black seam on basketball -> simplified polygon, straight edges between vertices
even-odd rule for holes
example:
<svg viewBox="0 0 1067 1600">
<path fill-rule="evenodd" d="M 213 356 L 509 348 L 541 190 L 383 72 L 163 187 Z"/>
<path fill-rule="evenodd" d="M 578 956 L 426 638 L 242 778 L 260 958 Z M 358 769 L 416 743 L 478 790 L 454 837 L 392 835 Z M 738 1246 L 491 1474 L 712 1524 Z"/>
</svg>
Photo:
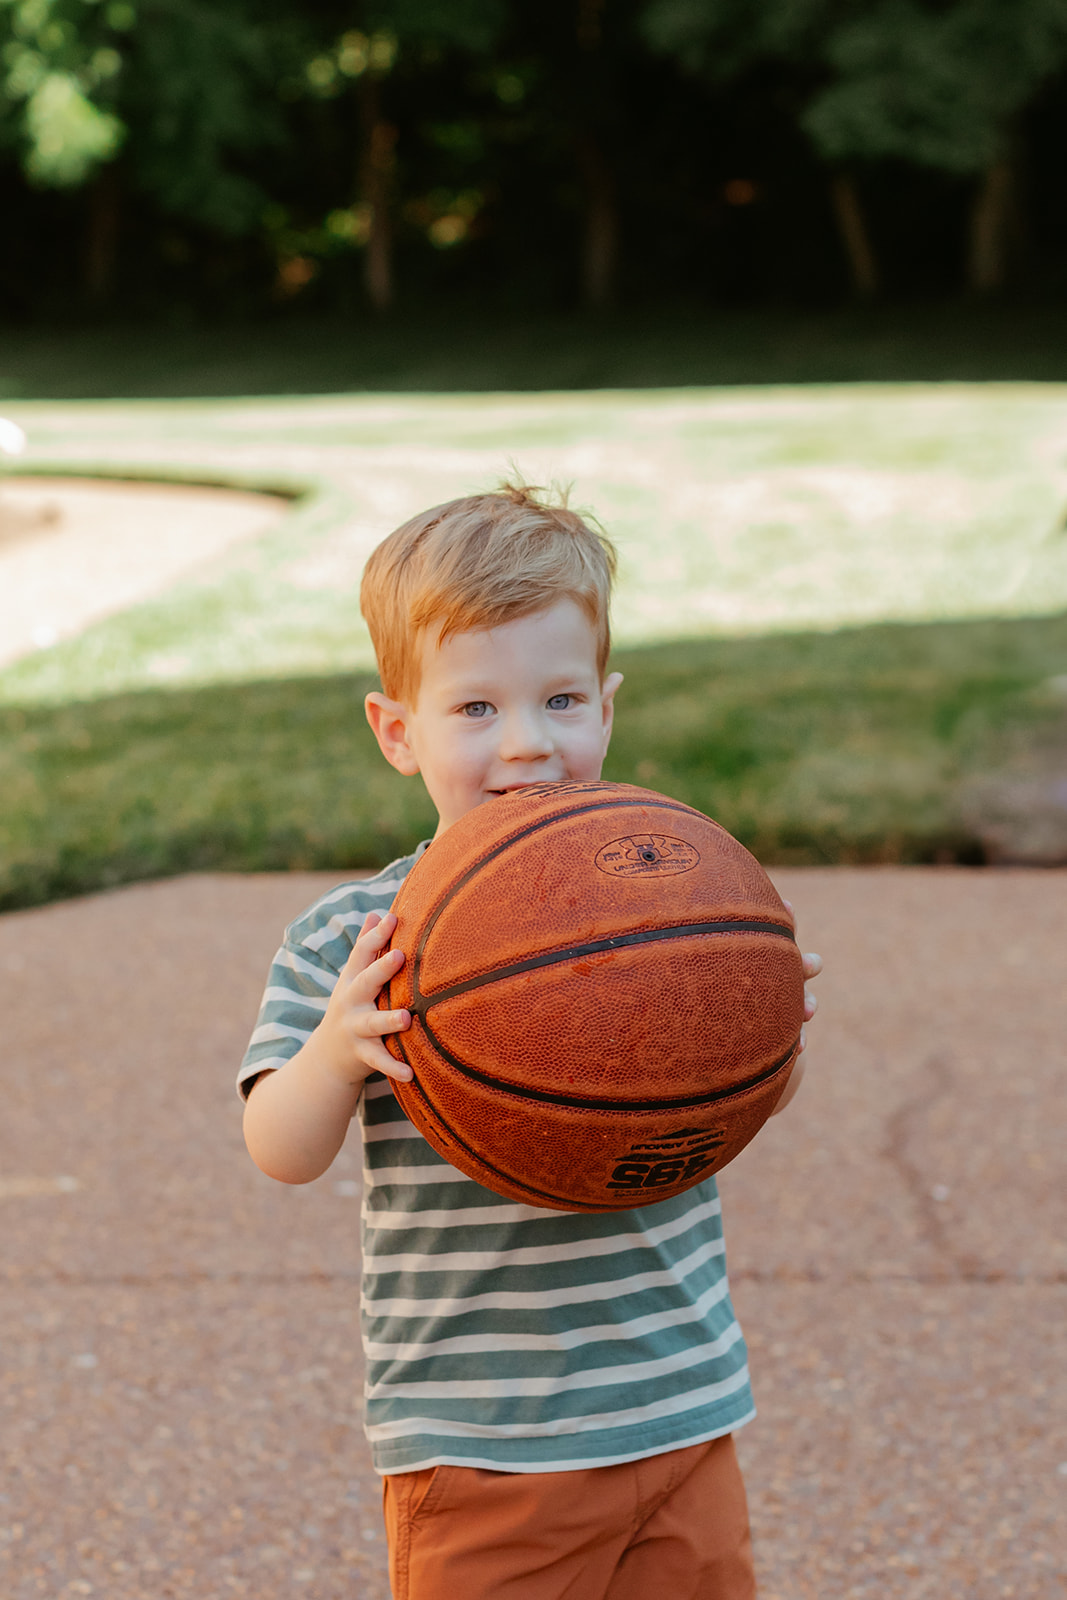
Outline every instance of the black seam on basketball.
<svg viewBox="0 0 1067 1600">
<path fill-rule="evenodd" d="M 538 819 L 515 832 L 472 865 L 448 890 L 431 913 L 425 925 L 413 958 L 412 984 L 416 999 L 421 995 L 418 979 L 422 956 L 427 941 L 436 923 L 456 894 L 490 862 L 518 842 L 559 821 L 591 812 L 609 810 L 613 808 L 645 804 L 651 808 L 696 816 L 705 822 L 710 820 L 701 813 L 683 803 L 670 801 L 642 801 L 621 797 L 614 792 L 609 799 L 577 805 Z"/>
<path fill-rule="evenodd" d="M 512 1188 L 554 1203 L 564 1210 L 596 1214 L 633 1208 L 633 1206 L 602 1206 L 592 1202 L 576 1202 L 573 1197 L 539 1189 L 494 1165 L 464 1140 L 444 1118 L 430 1100 L 415 1078 L 400 1085 L 403 1090 L 419 1100 L 429 1114 L 427 1120 L 435 1124 L 443 1144 L 450 1139 L 458 1146 L 482 1169 L 497 1176 Z M 772 1071 L 764 1075 L 767 1080 L 785 1066 L 796 1052 L 799 1038 L 789 1053 Z M 601 1102 L 595 1102 L 596 1109 L 616 1109 L 615 1105 L 607 1107 Z M 400 1099 L 401 1107 L 414 1123 Z M 443 1151 L 437 1151 L 447 1160 L 448 1156 Z M 659 1106 L 651 1105 L 647 1109 L 656 1110 Z M 667 1195 L 660 1197 L 666 1199 L 673 1196 Z M 742 1092 L 736 1088 L 733 1093 Z"/>
<path fill-rule="evenodd" d="M 777 1061 L 753 1076 L 726 1089 L 658 1100 L 618 1100 L 601 1097 L 575 1096 L 518 1085 L 484 1073 L 458 1058 L 439 1040 L 423 1016 L 420 1021 L 427 1040 L 442 1058 L 468 1079 L 488 1087 L 501 1095 L 563 1107 L 619 1113 L 667 1112 L 720 1103 L 761 1085 L 771 1079 L 789 1063 L 798 1050 L 799 1036 Z"/>
<path fill-rule="evenodd" d="M 429 1007 L 457 995 L 521 973 L 616 949 L 675 938 L 693 937 L 704 934 L 726 934 L 740 932 L 768 933 L 796 943 L 792 931 L 775 923 L 753 920 L 720 920 L 722 921 L 661 926 L 615 935 L 605 939 L 538 954 L 517 962 L 493 969 L 428 995 L 418 987 L 417 976 L 413 977 L 413 1004 L 409 1009 L 417 1016 L 424 1017 Z"/>
<path fill-rule="evenodd" d="M 389 1034 L 389 1039 L 395 1046 L 399 1053 L 399 1059 L 410 1067 L 413 1065 L 409 1060 L 404 1048 L 400 1031 Z M 386 1049 L 390 1045 L 386 1042 Z"/>
<path fill-rule="evenodd" d="M 514 1188 L 521 1189 L 524 1193 L 552 1201 L 564 1209 L 596 1211 L 600 1209 L 591 1204 L 576 1203 L 570 1198 L 551 1191 L 541 1190 L 496 1167 L 464 1140 L 441 1115 L 415 1080 L 403 1083 L 404 1090 L 418 1098 L 429 1115 L 426 1120 L 436 1123 L 438 1134 L 444 1144 L 450 1139 L 465 1152 L 479 1167 L 501 1179 Z M 400 1102 L 411 1122 L 415 1121 Z M 440 1149 L 444 1159 L 449 1159 Z M 469 1178 L 469 1174 L 462 1175 Z"/>
<path fill-rule="evenodd" d="M 590 1201 L 576 1201 L 573 1196 L 565 1196 L 552 1191 L 541 1190 L 496 1166 L 473 1148 L 442 1118 L 414 1080 L 403 1085 L 406 1091 L 415 1090 L 424 1107 L 429 1109 L 438 1126 L 438 1134 L 444 1144 L 449 1137 L 484 1171 L 495 1175 L 513 1189 L 521 1190 L 524 1194 L 552 1202 L 562 1210 L 592 1214 L 634 1209 L 633 1203 L 626 1205 L 600 1205 Z M 676 1196 L 664 1195 L 659 1198 L 668 1199 Z M 450 1158 L 439 1150 L 445 1160 Z M 482 1187 L 491 1188 L 486 1182 Z M 476 1177 L 470 1181 L 480 1182 Z M 617 1194 L 623 1191 L 610 1191 Z M 648 1201 L 641 1204 L 652 1204 Z"/>
</svg>

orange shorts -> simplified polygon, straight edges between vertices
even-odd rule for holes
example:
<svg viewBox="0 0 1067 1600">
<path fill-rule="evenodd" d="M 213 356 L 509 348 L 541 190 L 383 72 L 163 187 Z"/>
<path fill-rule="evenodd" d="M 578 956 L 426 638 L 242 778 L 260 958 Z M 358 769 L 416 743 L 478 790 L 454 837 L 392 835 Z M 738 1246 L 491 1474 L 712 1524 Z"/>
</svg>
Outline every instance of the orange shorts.
<svg viewBox="0 0 1067 1600">
<path fill-rule="evenodd" d="M 383 1489 L 393 1600 L 651 1600 L 660 1594 L 674 1600 L 754 1600 L 756 1592 L 745 1492 L 731 1435 L 624 1464 L 540 1473 L 516 1473 L 446 1465 L 384 1477 Z"/>
</svg>

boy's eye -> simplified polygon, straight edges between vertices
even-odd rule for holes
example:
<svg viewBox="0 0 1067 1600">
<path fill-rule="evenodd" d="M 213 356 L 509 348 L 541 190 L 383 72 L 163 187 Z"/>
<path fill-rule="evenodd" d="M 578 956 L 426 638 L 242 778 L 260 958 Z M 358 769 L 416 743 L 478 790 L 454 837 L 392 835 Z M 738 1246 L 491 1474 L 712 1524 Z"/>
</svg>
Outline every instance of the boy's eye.
<svg viewBox="0 0 1067 1600">
<path fill-rule="evenodd" d="M 476 719 L 485 717 L 488 713 L 490 709 L 489 702 L 478 701 L 476 702 L 469 702 L 462 707 L 462 712 L 465 716 Z"/>
<path fill-rule="evenodd" d="M 568 693 L 562 693 L 554 695 L 548 699 L 547 704 L 548 709 L 555 711 L 560 711 L 568 709 L 574 697 Z"/>
</svg>

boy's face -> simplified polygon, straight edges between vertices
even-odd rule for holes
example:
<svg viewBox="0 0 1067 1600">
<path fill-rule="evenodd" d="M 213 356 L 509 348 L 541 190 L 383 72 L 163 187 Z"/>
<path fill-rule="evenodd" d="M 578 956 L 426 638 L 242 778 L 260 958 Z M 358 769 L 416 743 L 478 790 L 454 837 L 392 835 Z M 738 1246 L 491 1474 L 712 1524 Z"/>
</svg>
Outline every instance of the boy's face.
<svg viewBox="0 0 1067 1600">
<path fill-rule="evenodd" d="M 594 631 L 582 609 L 566 597 L 548 609 L 485 631 L 454 634 L 438 646 L 436 635 L 421 639 L 421 680 L 414 708 L 375 693 L 367 697 L 367 715 L 385 756 L 400 772 L 421 774 L 440 817 L 438 835 L 473 808 L 502 793 L 537 783 L 598 779 L 611 733 L 614 694 L 622 680 L 617 672 L 599 682 Z"/>
</svg>

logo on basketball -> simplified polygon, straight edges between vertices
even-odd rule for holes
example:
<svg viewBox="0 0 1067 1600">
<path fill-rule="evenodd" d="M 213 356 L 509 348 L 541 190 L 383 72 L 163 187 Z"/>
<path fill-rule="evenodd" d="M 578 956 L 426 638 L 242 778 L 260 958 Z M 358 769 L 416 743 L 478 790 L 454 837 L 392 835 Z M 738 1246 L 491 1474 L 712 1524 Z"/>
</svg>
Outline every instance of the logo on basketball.
<svg viewBox="0 0 1067 1600">
<path fill-rule="evenodd" d="M 615 1192 L 640 1189 L 654 1189 L 681 1184 L 688 1186 L 700 1180 L 705 1171 L 715 1166 L 717 1154 L 725 1140 L 725 1130 L 684 1127 L 664 1136 L 635 1144 L 619 1157 L 606 1187 Z"/>
<path fill-rule="evenodd" d="M 685 841 L 669 836 L 649 834 L 619 838 L 601 848 L 595 857 L 595 865 L 604 873 L 615 876 L 664 875 L 680 874 L 691 870 L 700 862 L 700 855 L 696 848 Z"/>
</svg>

